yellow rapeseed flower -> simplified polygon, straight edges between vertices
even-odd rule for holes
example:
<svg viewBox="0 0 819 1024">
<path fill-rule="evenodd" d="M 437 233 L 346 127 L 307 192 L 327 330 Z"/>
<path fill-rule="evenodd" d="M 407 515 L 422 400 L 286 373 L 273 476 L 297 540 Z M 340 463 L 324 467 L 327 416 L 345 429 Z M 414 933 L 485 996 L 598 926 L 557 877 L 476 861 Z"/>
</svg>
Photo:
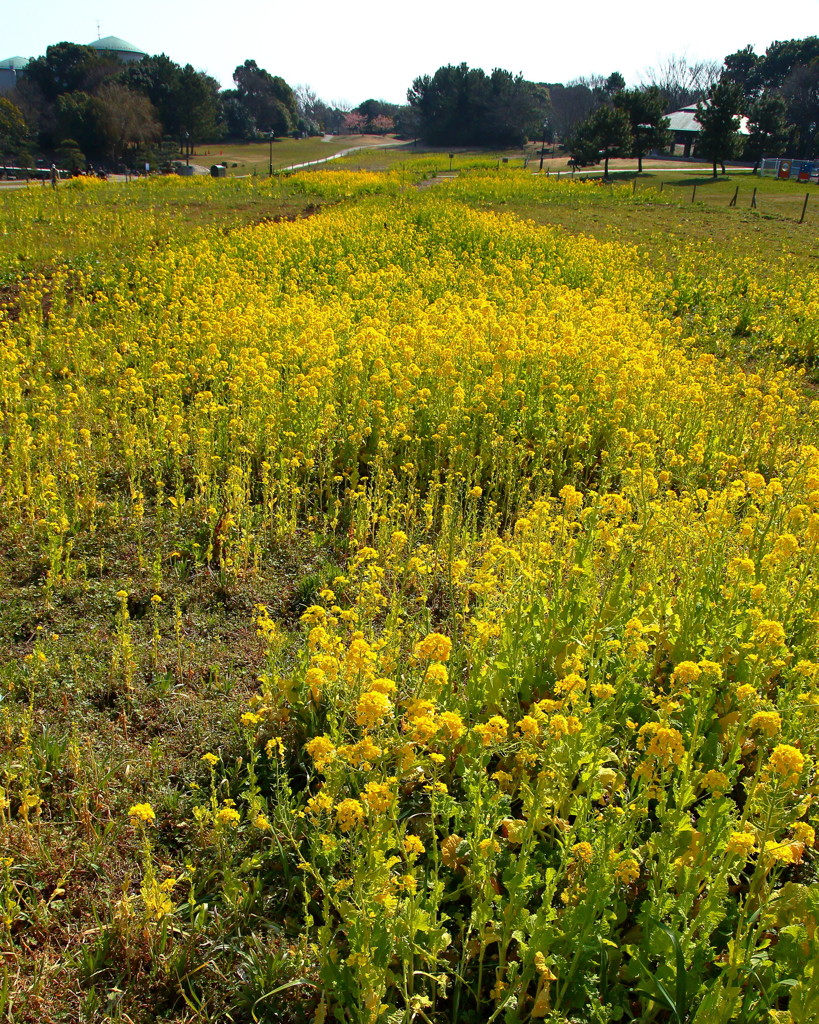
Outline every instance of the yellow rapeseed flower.
<svg viewBox="0 0 819 1024">
<path fill-rule="evenodd" d="M 366 692 L 359 698 L 355 711 L 357 724 L 367 729 L 371 729 L 385 720 L 393 717 L 393 706 L 389 697 L 383 692 L 374 689 Z"/>
<path fill-rule="evenodd" d="M 414 646 L 414 656 L 420 661 L 432 661 L 445 662 L 449 660 L 452 647 L 452 643 L 449 638 L 439 633 L 432 632 Z"/>
<path fill-rule="evenodd" d="M 156 818 L 155 812 L 149 803 L 140 803 L 131 806 L 128 813 L 132 823 L 140 822 L 146 824 L 152 824 Z"/>
<path fill-rule="evenodd" d="M 755 836 L 751 833 L 734 831 L 730 835 L 725 847 L 728 854 L 740 856 L 746 860 L 756 848 L 757 844 Z"/>
<path fill-rule="evenodd" d="M 362 805 L 358 800 L 348 798 L 339 802 L 336 808 L 336 819 L 342 832 L 349 832 L 356 828 L 364 822 L 364 809 Z"/>
<path fill-rule="evenodd" d="M 797 783 L 805 765 L 805 758 L 801 751 L 791 745 L 785 744 L 780 744 L 775 747 L 770 756 L 767 767 L 770 773 L 780 778 L 785 785 L 793 785 Z"/>
</svg>

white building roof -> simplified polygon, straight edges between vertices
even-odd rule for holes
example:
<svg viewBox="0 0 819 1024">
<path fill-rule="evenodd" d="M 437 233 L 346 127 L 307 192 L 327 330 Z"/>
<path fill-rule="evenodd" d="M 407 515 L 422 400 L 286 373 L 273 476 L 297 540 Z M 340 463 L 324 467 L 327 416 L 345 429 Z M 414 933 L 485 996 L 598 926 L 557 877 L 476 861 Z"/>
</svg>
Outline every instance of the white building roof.
<svg viewBox="0 0 819 1024">
<path fill-rule="evenodd" d="M 702 129 L 696 117 L 697 109 L 695 104 L 667 114 L 670 130 L 676 132 L 698 132 Z M 750 134 L 748 119 L 744 116 L 740 118 L 739 134 L 746 135 Z"/>
</svg>

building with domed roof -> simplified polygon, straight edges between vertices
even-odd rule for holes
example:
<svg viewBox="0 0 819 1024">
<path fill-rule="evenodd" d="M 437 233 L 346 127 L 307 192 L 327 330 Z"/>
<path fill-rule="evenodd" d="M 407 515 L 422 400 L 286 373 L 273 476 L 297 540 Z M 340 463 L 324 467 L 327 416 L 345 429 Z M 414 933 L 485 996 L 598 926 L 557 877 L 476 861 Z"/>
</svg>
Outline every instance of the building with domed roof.
<svg viewBox="0 0 819 1024">
<path fill-rule="evenodd" d="M 17 81 L 19 75 L 28 63 L 28 59 L 18 56 L 0 60 L 0 94 L 9 92 L 15 88 Z"/>
<path fill-rule="evenodd" d="M 111 56 L 125 63 L 138 62 L 148 55 L 126 40 L 115 36 L 108 36 L 101 39 L 97 39 L 86 45 L 99 52 L 101 56 Z"/>
<path fill-rule="evenodd" d="M 119 37 L 113 36 L 108 36 L 103 38 L 94 40 L 87 45 L 101 56 L 112 58 L 124 63 L 138 62 L 148 55 L 139 49 L 131 43 Z M 29 62 L 28 58 L 14 56 L 0 61 L 0 95 L 10 92 L 16 87 L 20 74 Z"/>
</svg>

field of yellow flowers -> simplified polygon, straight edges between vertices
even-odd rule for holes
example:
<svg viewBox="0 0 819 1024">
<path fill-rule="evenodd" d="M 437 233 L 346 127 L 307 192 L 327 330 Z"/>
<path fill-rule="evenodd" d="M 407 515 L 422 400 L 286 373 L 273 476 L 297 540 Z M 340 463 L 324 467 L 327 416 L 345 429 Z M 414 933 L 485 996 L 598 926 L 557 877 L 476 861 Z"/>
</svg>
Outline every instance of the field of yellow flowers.
<svg viewBox="0 0 819 1024">
<path fill-rule="evenodd" d="M 653 241 L 656 251 L 544 227 L 501 211 L 512 203 L 638 208 L 663 197 L 474 166 L 455 180 L 417 191 L 407 167 L 391 173 L 322 171 L 273 182 L 139 183 L 120 208 L 122 246 L 87 225 L 95 199 L 110 213 L 113 186 L 91 185 L 3 197 L 0 223 L 26 224 L 51 213 L 90 232 L 81 256 L 38 272 L 8 253 L 0 329 L 0 1011 L 11 1021 L 256 1022 L 647 1024 L 814 1024 L 819 1017 L 819 888 L 816 884 L 819 727 L 819 403 L 812 397 L 819 286 L 757 259 Z M 183 189 L 198 188 L 216 204 L 223 186 L 265 203 L 297 194 L 324 205 L 314 217 L 140 240 L 144 200 L 184 210 Z"/>
</svg>

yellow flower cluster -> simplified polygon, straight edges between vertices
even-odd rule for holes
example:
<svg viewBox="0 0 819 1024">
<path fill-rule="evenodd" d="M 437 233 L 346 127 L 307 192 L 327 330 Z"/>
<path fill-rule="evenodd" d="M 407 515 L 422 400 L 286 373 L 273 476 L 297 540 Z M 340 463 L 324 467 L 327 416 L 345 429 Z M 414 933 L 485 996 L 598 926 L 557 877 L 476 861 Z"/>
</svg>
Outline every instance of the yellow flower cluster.
<svg viewBox="0 0 819 1024">
<path fill-rule="evenodd" d="M 658 766 L 663 769 L 679 764 L 684 753 L 684 748 L 681 734 L 677 729 L 657 723 L 648 723 L 640 729 L 638 739 L 638 747 L 645 751 L 647 758 L 653 758 Z"/>
<path fill-rule="evenodd" d="M 778 712 L 772 711 L 761 711 L 755 713 L 749 721 L 748 726 L 749 730 L 754 731 L 758 731 L 771 738 L 780 732 L 782 725 L 781 717 Z"/>
<path fill-rule="evenodd" d="M 793 785 L 797 783 L 805 767 L 805 758 L 801 751 L 789 744 L 778 744 L 771 753 L 768 763 L 768 771 L 780 779 L 783 785 Z"/>
<path fill-rule="evenodd" d="M 379 690 L 372 689 L 361 696 L 356 706 L 356 723 L 361 726 L 370 729 L 387 719 L 393 716 L 393 706 L 389 697 Z"/>
<path fill-rule="evenodd" d="M 214 817 L 216 824 L 228 827 L 235 827 L 239 824 L 241 816 L 239 812 L 233 807 L 229 806 L 225 806 L 218 809 Z"/>
<path fill-rule="evenodd" d="M 347 798 L 339 802 L 335 811 L 336 815 L 336 819 L 342 832 L 348 833 L 363 823 L 365 815 L 364 809 L 361 803 L 355 799 Z"/>
<path fill-rule="evenodd" d="M 431 633 L 415 645 L 414 652 L 416 658 L 420 660 L 444 662 L 448 661 L 452 647 L 451 639 L 439 633 Z"/>
<path fill-rule="evenodd" d="M 136 823 L 151 824 L 155 821 L 156 817 L 155 811 L 149 803 L 140 803 L 130 807 L 128 814 L 132 822 Z"/>
<path fill-rule="evenodd" d="M 746 832 L 735 832 L 731 833 L 726 844 L 726 852 L 730 855 L 736 855 L 741 857 L 746 860 L 756 848 L 757 844 L 757 840 L 753 834 Z"/>
<path fill-rule="evenodd" d="M 561 1008 L 580 1010 L 592 977 L 575 955 L 578 921 L 611 947 L 624 948 L 636 920 L 673 917 L 686 937 L 687 963 L 712 965 L 769 940 L 784 879 L 812 869 L 816 829 L 812 769 L 819 746 L 819 409 L 798 372 L 764 359 L 740 360 L 725 351 L 711 292 L 779 330 L 798 321 L 795 285 L 781 302 L 767 285 L 739 284 L 710 263 L 698 282 L 689 255 L 667 250 L 668 275 L 632 247 L 549 230 L 488 209 L 501 199 L 627 205 L 631 190 L 554 182 L 497 168 L 466 173 L 440 190 L 400 192 L 402 175 L 321 171 L 262 186 L 230 185 L 241 198 L 312 190 L 338 202 L 311 219 L 259 225 L 178 245 L 139 248 L 114 268 L 55 269 L 51 279 L 27 278 L 0 312 L 0 517 L 17 547 L 41 553 L 49 595 L 90 577 L 88 553 L 100 535 L 137 539 L 139 565 L 113 603 L 110 673 L 129 692 L 157 674 L 159 644 L 168 641 L 180 666 L 187 649 L 181 609 L 169 611 L 181 581 L 218 578 L 224 590 L 266 592 L 284 549 L 304 564 L 304 585 L 286 601 L 251 613 L 260 691 L 196 765 L 211 783 L 194 815 L 214 827 L 179 832 L 193 860 L 210 841 L 224 862 L 208 879 L 268 871 L 271 857 L 295 854 L 310 903 L 332 917 L 304 925 L 304 977 L 333 977 L 363 1020 L 437 1012 L 422 987 L 464 985 L 451 965 L 466 964 L 471 1016 L 487 1015 L 489 993 L 527 984 L 510 1003 L 533 1017 L 551 1012 L 549 983 L 560 978 Z M 39 708 L 26 700 L 3 702 L 11 755 L 1 767 L 0 818 L 16 827 L 48 805 L 50 784 L 38 767 Z M 52 693 L 58 659 L 38 640 L 21 668 L 20 693 Z M 419 963 L 408 1005 L 395 985 L 408 948 Z M 142 899 L 156 921 L 174 911 L 166 892 L 146 885 Z M 797 348 L 806 348 L 819 315 L 805 305 Z M 706 924 L 730 920 L 735 951 L 711 948 L 725 933 Z M 78 221 L 74 203 L 105 193 L 80 185 L 63 200 Z M 140 827 L 156 821 L 151 804 L 134 804 L 128 815 Z M 228 767 L 237 804 L 225 799 L 218 765 Z M 187 194 L 180 183 L 168 183 L 168 199 Z M 190 185 L 208 199 L 215 185 Z M 137 619 L 141 591 L 150 614 Z"/>
<path fill-rule="evenodd" d="M 507 737 L 509 726 L 507 720 L 502 716 L 497 715 L 491 717 L 487 722 L 476 725 L 473 730 L 485 747 L 489 747 L 503 743 Z"/>
</svg>

